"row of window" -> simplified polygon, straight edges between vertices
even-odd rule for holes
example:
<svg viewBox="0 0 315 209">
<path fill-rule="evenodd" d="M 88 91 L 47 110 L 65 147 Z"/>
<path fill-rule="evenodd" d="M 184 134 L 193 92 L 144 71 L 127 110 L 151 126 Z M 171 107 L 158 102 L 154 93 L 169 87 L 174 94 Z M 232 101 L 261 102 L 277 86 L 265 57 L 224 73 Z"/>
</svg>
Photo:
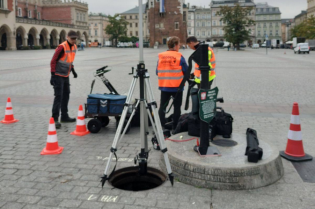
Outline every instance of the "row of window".
<svg viewBox="0 0 315 209">
<path fill-rule="evenodd" d="M 275 32 L 276 37 L 277 36 L 279 36 L 279 32 L 277 29 Z M 267 35 L 267 31 L 265 30 L 263 33 L 264 37 L 265 36 Z M 269 35 L 272 36 L 273 36 L 273 31 L 269 31 Z M 261 36 L 262 32 L 261 34 L 261 31 L 258 30 L 258 34 L 256 35 Z"/>
<path fill-rule="evenodd" d="M 256 11 L 259 12 L 276 12 L 280 10 L 277 8 L 257 8 Z"/>
<path fill-rule="evenodd" d="M 28 10 L 28 15 L 27 13 L 29 19 L 30 18 L 36 18 L 34 17 L 33 16 L 33 11 L 32 10 Z M 18 14 L 17 15 L 18 17 L 22 17 L 22 8 L 19 7 L 18 10 Z M 41 13 L 39 12 L 37 12 L 36 17 L 37 19 L 41 19 Z"/>
<path fill-rule="evenodd" d="M 77 16 L 76 19 L 78 21 L 86 21 L 86 17 L 85 13 L 77 12 L 76 15 Z"/>
<path fill-rule="evenodd" d="M 157 24 L 156 23 L 155 28 L 162 28 L 163 30 L 164 26 L 164 23 L 159 23 L 161 24 Z M 175 22 L 174 25 L 175 23 L 174 28 L 177 30 L 179 30 L 179 22 Z"/>
<path fill-rule="evenodd" d="M 204 36 L 210 37 L 211 35 L 211 31 L 196 31 L 196 36 L 198 37 L 202 36 L 200 37 L 206 37 Z M 212 29 L 212 34 L 215 35 L 224 35 L 224 31 L 222 29 L 218 30 L 214 29 L 213 31 Z M 192 30 L 188 30 L 188 34 L 191 35 L 192 35 L 193 30 L 191 29 Z"/>
<path fill-rule="evenodd" d="M 94 36 L 98 36 L 98 30 L 96 30 L 98 29 L 94 30 Z M 90 29 L 89 32 L 89 36 L 93 35 L 92 34 Z"/>
<path fill-rule="evenodd" d="M 257 17 L 256 15 L 256 20 L 274 20 L 281 19 L 281 16 L 279 15 L 258 15 Z"/>
<path fill-rule="evenodd" d="M 207 22 L 196 22 L 196 27 L 209 27 L 211 26 L 211 22 L 209 21 Z M 222 26 L 225 24 L 221 21 L 217 21 L 215 20 L 213 21 L 212 22 L 212 26 Z M 191 26 L 192 25 L 191 22 L 188 22 L 188 26 Z"/>
<path fill-rule="evenodd" d="M 262 28 L 260 27 L 266 28 L 267 26 L 271 27 L 276 26 L 274 27 L 279 27 L 280 24 L 277 22 L 276 23 L 272 23 L 266 24 L 268 23 L 262 23 L 264 24 L 257 23 L 257 28 Z"/>
</svg>

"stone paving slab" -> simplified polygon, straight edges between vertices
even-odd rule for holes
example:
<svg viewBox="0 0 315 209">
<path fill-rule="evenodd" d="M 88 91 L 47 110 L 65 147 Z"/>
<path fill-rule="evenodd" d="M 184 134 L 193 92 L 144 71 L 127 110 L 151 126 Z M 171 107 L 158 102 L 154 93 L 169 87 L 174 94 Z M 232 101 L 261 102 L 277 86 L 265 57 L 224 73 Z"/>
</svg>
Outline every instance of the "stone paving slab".
<svg viewBox="0 0 315 209">
<path fill-rule="evenodd" d="M 315 185 L 303 182 L 290 162 L 283 160 L 284 170 L 284 177 L 273 185 L 255 190 L 245 191 L 214 191 L 192 187 L 176 181 L 173 188 L 168 181 L 156 189 L 144 192 L 131 192 L 114 189 L 108 184 L 102 189 L 99 181 L 104 169 L 115 132 L 115 119 L 111 120 L 109 125 L 98 133 L 80 137 L 69 135 L 75 128 L 75 124 L 64 124 L 58 132 L 59 145 L 66 148 L 60 156 L 40 156 L 41 150 L 45 147 L 49 120 L 53 98 L 53 90 L 49 83 L 50 76 L 49 65 L 54 50 L 0 52 L 0 120 L 3 116 L 7 97 L 11 97 L 15 116 L 20 121 L 15 124 L 6 125 L 0 124 L 0 208 L 100 208 L 119 209 L 194 208 L 218 209 L 229 208 L 262 209 L 295 208 L 308 209 L 314 206 Z M 266 142 L 271 143 L 280 150 L 285 150 L 293 102 L 299 102 L 304 146 L 306 152 L 315 156 L 315 145 L 313 141 L 315 133 L 315 100 L 313 88 L 315 54 L 305 55 L 295 55 L 289 50 L 271 50 L 267 57 L 264 50 L 256 50 L 246 49 L 245 51 L 231 52 L 224 50 L 215 50 L 217 59 L 217 78 L 215 83 L 220 89 L 219 96 L 224 97 L 225 103 L 220 105 L 235 118 L 233 129 L 243 134 L 248 127 L 256 129 L 259 137 L 263 137 Z M 71 93 L 69 109 L 70 116 L 76 116 L 79 105 L 84 103 L 89 92 L 94 70 L 108 64 L 112 71 L 106 75 L 120 94 L 127 93 L 132 78 L 128 74 L 138 61 L 138 49 L 123 49 L 103 48 L 101 49 L 88 49 L 78 52 L 74 65 L 79 76 L 76 80 L 71 77 Z M 139 129 L 133 127 L 118 147 L 118 167 L 132 166 L 134 157 L 139 149 Z M 145 49 L 145 61 L 150 73 L 152 89 L 158 104 L 160 100 L 155 73 L 157 54 L 163 50 Z M 159 167 L 158 162 L 161 156 L 160 152 L 151 150 L 149 162 L 152 167 Z M 94 91 L 100 93 L 108 91 L 101 82 L 97 80 Z M 192 50 L 180 50 L 187 59 Z M 138 87 L 136 87 L 135 96 L 139 94 Z"/>
</svg>

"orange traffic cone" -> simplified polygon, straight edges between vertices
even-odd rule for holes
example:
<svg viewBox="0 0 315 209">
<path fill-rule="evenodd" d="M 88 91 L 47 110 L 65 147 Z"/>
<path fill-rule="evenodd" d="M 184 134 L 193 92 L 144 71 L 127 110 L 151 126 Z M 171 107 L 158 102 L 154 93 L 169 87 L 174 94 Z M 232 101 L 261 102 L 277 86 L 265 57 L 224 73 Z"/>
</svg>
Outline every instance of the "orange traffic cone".
<svg viewBox="0 0 315 209">
<path fill-rule="evenodd" d="M 5 118 L 1 121 L 0 122 L 6 124 L 14 123 L 20 121 L 16 119 L 15 120 L 13 113 L 12 105 L 10 97 L 9 99 L 8 97 L 7 101 L 5 113 Z"/>
<path fill-rule="evenodd" d="M 57 134 L 55 126 L 54 118 L 51 118 L 48 130 L 47 140 L 46 147 L 42 150 L 41 155 L 53 155 L 62 153 L 63 149 L 64 149 L 63 147 L 59 147 L 58 143 Z"/>
<path fill-rule="evenodd" d="M 83 108 L 81 104 L 79 107 L 79 108 L 77 120 L 76 130 L 75 131 L 71 133 L 71 135 L 82 136 L 86 135 L 90 133 L 87 129 L 86 126 L 84 119 L 85 119 L 83 111 Z"/>
<path fill-rule="evenodd" d="M 302 139 L 301 124 L 300 126 L 299 110 L 298 103 L 294 103 L 291 118 L 290 127 L 288 135 L 288 139 L 287 146 L 285 151 L 281 151 L 280 154 L 282 157 L 288 160 L 297 162 L 302 161 L 306 161 L 311 160 L 314 158 L 313 157 L 305 153 L 304 151 Z"/>
</svg>

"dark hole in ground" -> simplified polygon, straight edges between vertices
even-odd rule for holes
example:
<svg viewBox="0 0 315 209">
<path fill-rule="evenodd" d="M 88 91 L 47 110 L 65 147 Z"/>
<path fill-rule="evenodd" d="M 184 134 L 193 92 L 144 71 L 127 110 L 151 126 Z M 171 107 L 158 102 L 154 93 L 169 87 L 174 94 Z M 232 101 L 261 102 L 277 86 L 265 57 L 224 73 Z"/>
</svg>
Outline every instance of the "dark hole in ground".
<svg viewBox="0 0 315 209">
<path fill-rule="evenodd" d="M 212 144 L 223 147 L 232 147 L 237 145 L 237 142 L 234 141 L 229 139 L 217 139 L 213 141 L 210 143 L 214 143 Z"/>
<path fill-rule="evenodd" d="M 149 167 L 147 168 L 148 170 L 147 174 L 143 175 L 139 175 L 139 167 L 128 167 L 115 171 L 112 176 L 109 180 L 109 182 L 113 187 L 124 190 L 131 191 L 141 191 L 153 189 L 160 186 L 161 185 L 166 181 L 166 175 L 161 171 L 157 169 Z"/>
</svg>

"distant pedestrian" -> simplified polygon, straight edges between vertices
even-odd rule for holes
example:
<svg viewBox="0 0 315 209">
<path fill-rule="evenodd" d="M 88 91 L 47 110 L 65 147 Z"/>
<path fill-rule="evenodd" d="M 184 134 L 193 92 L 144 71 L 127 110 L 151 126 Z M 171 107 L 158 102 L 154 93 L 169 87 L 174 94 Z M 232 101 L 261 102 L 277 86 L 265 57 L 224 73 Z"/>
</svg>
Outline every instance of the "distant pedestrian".
<svg viewBox="0 0 315 209">
<path fill-rule="evenodd" d="M 82 41 L 80 45 L 82 51 L 83 49 L 84 51 L 84 45 Z"/>
<path fill-rule="evenodd" d="M 227 47 L 228 51 L 230 50 L 230 43 Z"/>
</svg>

